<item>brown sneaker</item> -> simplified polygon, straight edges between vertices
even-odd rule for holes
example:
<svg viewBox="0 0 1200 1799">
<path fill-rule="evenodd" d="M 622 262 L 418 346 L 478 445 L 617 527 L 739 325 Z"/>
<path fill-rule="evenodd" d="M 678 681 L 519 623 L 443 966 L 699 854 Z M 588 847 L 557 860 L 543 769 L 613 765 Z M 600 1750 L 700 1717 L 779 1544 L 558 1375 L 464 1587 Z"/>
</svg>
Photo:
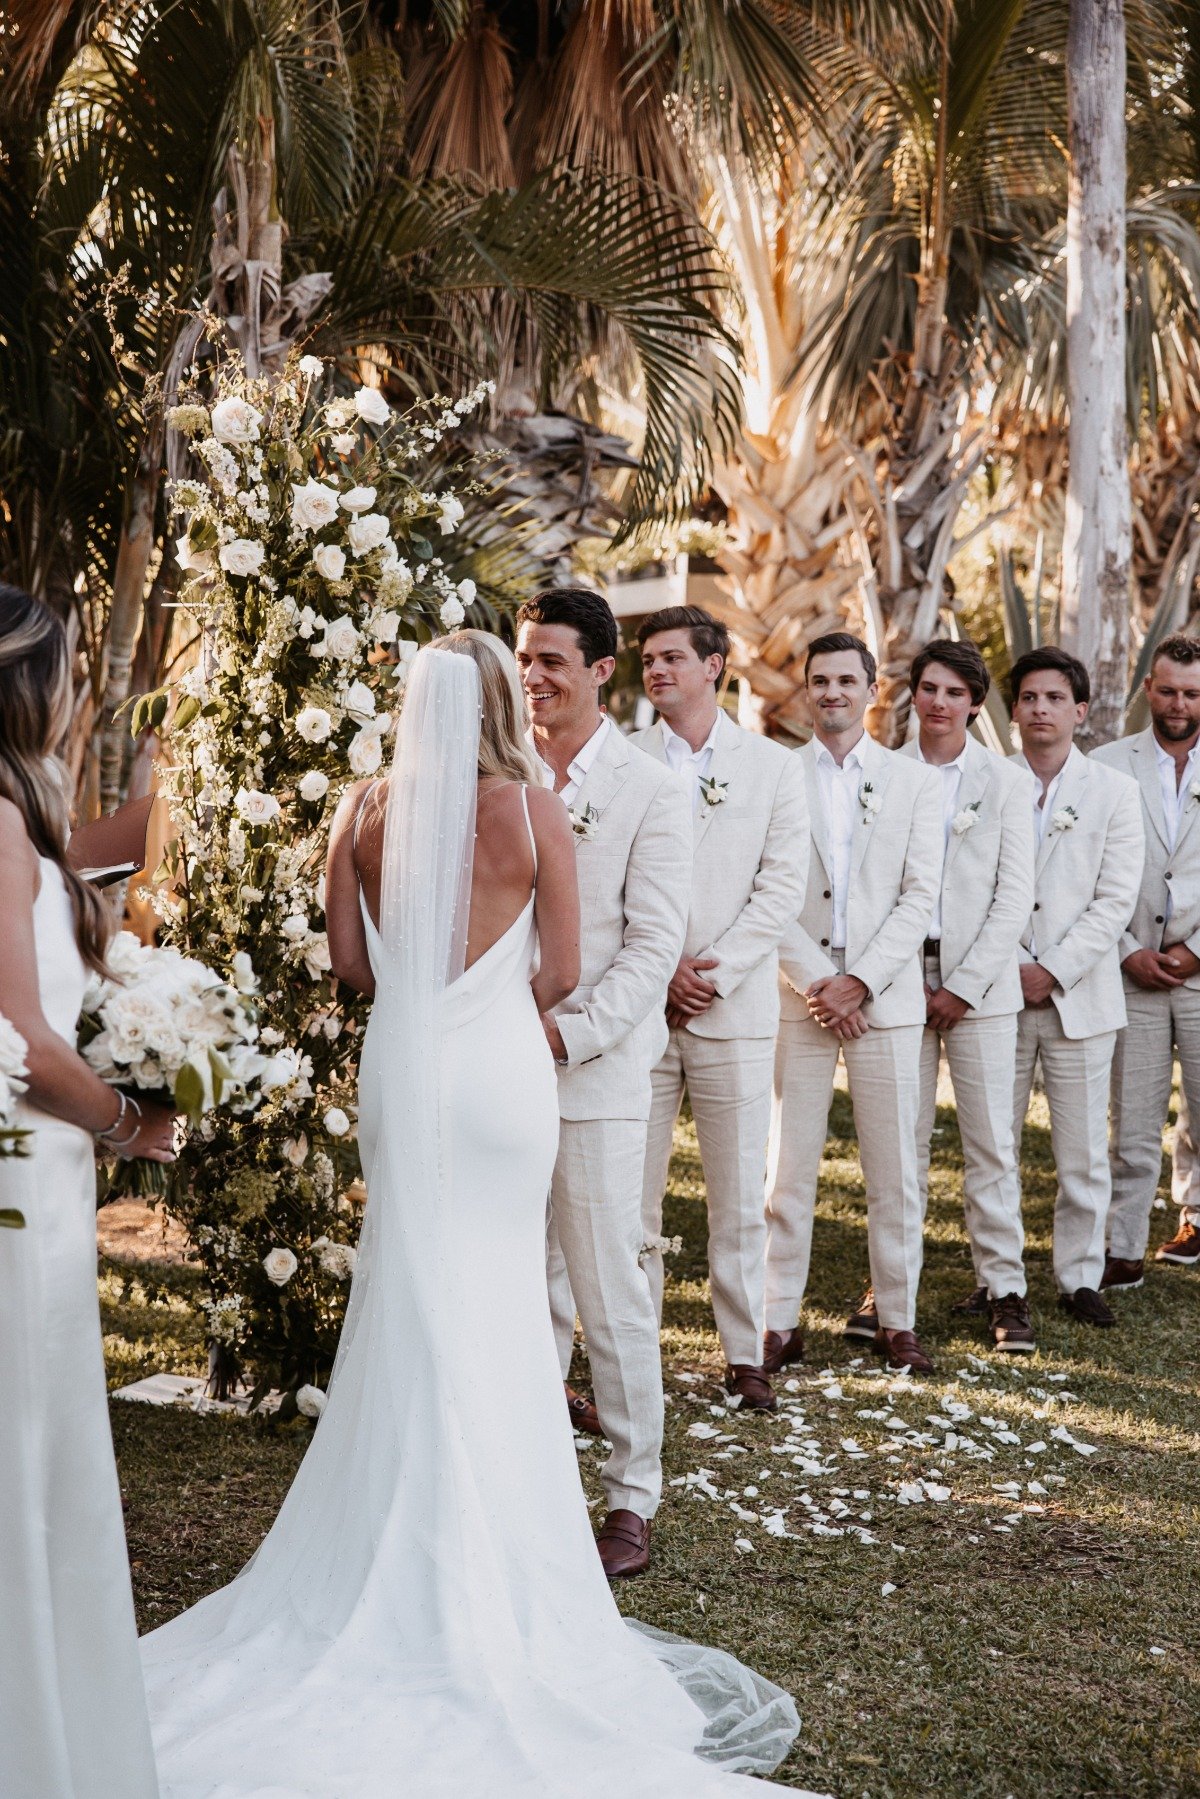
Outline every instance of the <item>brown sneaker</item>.
<svg viewBox="0 0 1200 1799">
<path fill-rule="evenodd" d="M 593 1402 L 564 1383 L 564 1389 L 571 1421 L 576 1430 L 601 1437 L 603 1433 L 597 1410 Z"/>
<path fill-rule="evenodd" d="M 874 1340 L 875 1350 L 884 1356 L 885 1366 L 890 1369 L 899 1370 L 906 1368 L 915 1373 L 933 1373 L 934 1365 L 913 1331 L 881 1328 L 877 1330 Z"/>
<path fill-rule="evenodd" d="M 764 1333 L 762 1372 L 768 1375 L 778 1374 L 785 1366 L 803 1362 L 805 1345 L 802 1331 L 797 1327 L 789 1331 L 779 1332 L 768 1330 Z"/>
<path fill-rule="evenodd" d="M 615 1509 L 608 1514 L 597 1537 L 597 1546 L 604 1570 L 609 1579 L 625 1578 L 640 1574 L 648 1567 L 650 1546 L 651 1524 L 628 1509 Z"/>
<path fill-rule="evenodd" d="M 1009 1353 L 1033 1353 L 1036 1349 L 1036 1338 L 1032 1327 L 1028 1300 L 1024 1295 L 1010 1294 L 989 1302 L 989 1324 L 995 1348 L 999 1351 Z"/>
<path fill-rule="evenodd" d="M 953 1303 L 950 1309 L 953 1314 L 982 1318 L 988 1317 L 990 1302 L 987 1286 L 979 1286 L 962 1299 Z"/>
<path fill-rule="evenodd" d="M 1108 1255 L 1099 1290 L 1131 1290 L 1142 1287 L 1144 1279 L 1144 1259 L 1125 1259 Z"/>
<path fill-rule="evenodd" d="M 1191 1221 L 1182 1223 L 1176 1236 L 1158 1247 L 1155 1257 L 1156 1261 L 1183 1266 L 1193 1266 L 1200 1262 L 1200 1230 Z"/>
<path fill-rule="evenodd" d="M 863 1297 L 842 1328 L 845 1337 L 873 1342 L 880 1327 L 872 1288 L 868 1288 Z"/>
<path fill-rule="evenodd" d="M 1072 1294 L 1062 1293 L 1059 1297 L 1059 1306 L 1079 1321 L 1101 1328 L 1113 1327 L 1117 1319 L 1095 1290 L 1080 1288 Z"/>
<path fill-rule="evenodd" d="M 776 1409 L 777 1401 L 765 1371 L 761 1366 L 745 1365 L 728 1365 L 725 1370 L 724 1381 L 726 1390 L 731 1396 L 740 1397 L 740 1411 L 745 1412 L 770 1412 Z"/>
</svg>

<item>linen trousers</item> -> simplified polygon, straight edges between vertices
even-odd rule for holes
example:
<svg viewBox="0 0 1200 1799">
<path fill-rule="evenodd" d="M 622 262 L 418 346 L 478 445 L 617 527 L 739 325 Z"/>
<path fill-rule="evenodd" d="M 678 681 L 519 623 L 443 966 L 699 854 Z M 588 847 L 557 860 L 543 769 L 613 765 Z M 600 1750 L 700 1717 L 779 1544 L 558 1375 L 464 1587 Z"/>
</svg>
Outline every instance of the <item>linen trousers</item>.
<svg viewBox="0 0 1200 1799">
<path fill-rule="evenodd" d="M 642 1206 L 644 1238 L 647 1245 L 662 1235 L 662 1212 L 675 1124 L 685 1086 L 690 1099 L 704 1174 L 709 1233 L 708 1256 L 713 1313 L 727 1362 L 737 1365 L 760 1365 L 764 1325 L 766 1228 L 763 1188 L 771 1110 L 775 1042 L 771 1038 L 715 1039 L 696 1035 L 685 1029 L 672 1029 L 666 1053 L 652 1072 L 652 1105 L 648 1131 Z M 661 1322 L 664 1274 L 662 1250 L 648 1248 L 643 1259 Z"/>
<path fill-rule="evenodd" d="M 1150 1216 L 1161 1172 L 1163 1131 L 1169 1107 L 1174 1058 L 1177 1053 L 1190 1116 L 1200 1118 L 1200 991 L 1185 986 L 1166 992 L 1152 992 L 1126 981 L 1125 990 L 1128 1024 L 1118 1037 L 1112 1065 L 1111 1092 L 1112 1122 L 1111 1164 L 1112 1192 L 1108 1230 L 1110 1255 L 1135 1261 L 1144 1257 L 1148 1243 Z"/>
<path fill-rule="evenodd" d="M 994 1299 L 1026 1292 L 1020 1186 L 1013 1132 L 1012 1104 L 1017 1034 L 1017 1014 L 978 1017 L 971 1012 L 943 1034 L 926 1025 L 922 1033 L 917 1155 L 922 1217 L 926 1217 L 930 1160 L 940 1058 L 944 1053 L 953 1087 L 964 1160 L 963 1189 L 965 1222 L 977 1281 Z M 934 958 L 925 959 L 925 983 L 936 992 L 941 986 L 940 968 Z"/>
<path fill-rule="evenodd" d="M 1051 1003 L 1019 1013 L 1014 1086 L 1014 1142 L 1018 1147 L 1039 1058 L 1050 1115 L 1052 1150 L 1058 1178 L 1053 1227 L 1053 1270 L 1059 1290 L 1070 1294 L 1082 1288 L 1098 1290 L 1105 1265 L 1105 1229 L 1111 1195 L 1107 1112 L 1112 1058 L 1118 1032 L 1105 1032 L 1077 1040 L 1065 1037 L 1056 1006 Z"/>
<path fill-rule="evenodd" d="M 664 1414 L 658 1317 L 648 1275 L 639 1258 L 643 1243 L 641 1204 L 647 1128 L 644 1119 L 563 1120 L 550 1197 L 547 1269 L 552 1317 L 564 1380 L 570 1369 L 576 1311 L 583 1328 L 599 1418 L 613 1449 L 600 1473 L 609 1509 L 629 1509 L 645 1520 L 654 1516 L 662 1493 L 661 1454 Z"/>
<path fill-rule="evenodd" d="M 1181 1222 L 1200 1229 L 1200 1152 L 1191 1131 L 1190 1112 L 1185 1088 L 1181 1095 L 1172 1144 L 1172 1175 L 1171 1180 L 1172 1200 L 1180 1210 Z"/>
<path fill-rule="evenodd" d="M 922 1212 L 916 1146 L 922 1025 L 869 1030 L 864 1037 L 844 1043 L 810 1018 L 782 1020 L 776 1046 L 767 1185 L 766 1329 L 785 1332 L 796 1324 L 808 1279 L 817 1186 L 838 1057 L 844 1056 L 866 1193 L 868 1249 L 872 1287 L 882 1328 L 913 1329 L 922 1259 Z"/>
</svg>

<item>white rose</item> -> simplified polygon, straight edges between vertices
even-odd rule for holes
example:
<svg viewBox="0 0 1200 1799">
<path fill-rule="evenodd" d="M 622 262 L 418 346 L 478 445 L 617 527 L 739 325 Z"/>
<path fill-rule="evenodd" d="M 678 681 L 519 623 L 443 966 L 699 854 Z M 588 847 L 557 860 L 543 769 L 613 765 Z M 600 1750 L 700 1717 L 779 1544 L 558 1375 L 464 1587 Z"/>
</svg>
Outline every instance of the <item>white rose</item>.
<svg viewBox="0 0 1200 1799">
<path fill-rule="evenodd" d="M 249 576 L 259 572 L 264 558 L 264 549 L 262 544 L 252 539 L 238 538 L 224 545 L 219 552 L 219 562 L 225 572 L 239 576 Z"/>
<path fill-rule="evenodd" d="M 248 994 L 254 992 L 258 985 L 249 953 L 243 951 L 239 951 L 234 954 L 231 965 L 233 984 L 239 993 Z"/>
<path fill-rule="evenodd" d="M 211 421 L 213 435 L 220 443 L 246 445 L 257 441 L 263 415 L 246 401 L 236 397 L 230 397 L 220 401 L 212 408 Z"/>
<path fill-rule="evenodd" d="M 342 578 L 346 563 L 345 553 L 336 545 L 320 544 L 313 551 L 313 564 L 319 574 L 327 581 L 337 581 Z"/>
<path fill-rule="evenodd" d="M 351 618 L 345 615 L 341 615 L 325 624 L 323 641 L 320 647 L 322 654 L 344 661 L 354 660 L 359 656 L 361 641 L 360 636 Z"/>
<path fill-rule="evenodd" d="M 302 486 L 293 485 L 291 517 L 293 525 L 305 531 L 312 531 L 332 523 L 338 514 L 338 493 L 324 482 L 311 478 Z"/>
<path fill-rule="evenodd" d="M 370 777 L 376 773 L 382 763 L 382 746 L 378 729 L 372 724 L 363 727 L 351 741 L 348 751 L 348 761 L 352 773 L 359 778 Z"/>
<path fill-rule="evenodd" d="M 309 379 L 318 379 L 322 377 L 324 372 L 324 366 L 320 358 L 309 354 L 301 357 L 298 366 L 299 373 Z"/>
<path fill-rule="evenodd" d="M 346 691 L 343 697 L 343 702 L 347 711 L 356 723 L 363 724 L 374 717 L 376 708 L 375 694 L 362 680 L 355 680 Z"/>
<path fill-rule="evenodd" d="M 400 630 L 400 616 L 396 611 L 390 610 L 374 614 L 370 621 L 370 633 L 377 642 L 388 643 L 395 641 Z"/>
<path fill-rule="evenodd" d="M 442 535 L 453 534 L 464 515 L 464 506 L 457 496 L 452 494 L 446 494 L 439 497 L 438 524 Z"/>
<path fill-rule="evenodd" d="M 347 538 L 356 557 L 360 557 L 379 547 L 389 539 L 390 523 L 383 514 L 369 513 L 352 518 L 347 528 Z"/>
<path fill-rule="evenodd" d="M 327 741 L 332 729 L 332 720 L 328 711 L 318 706 L 307 705 L 294 718 L 294 727 L 298 735 L 306 742 L 317 744 Z"/>
<path fill-rule="evenodd" d="M 440 609 L 439 617 L 443 627 L 447 631 L 452 630 L 461 624 L 465 616 L 465 609 L 457 597 L 451 596 L 445 600 Z"/>
<path fill-rule="evenodd" d="M 309 803 L 314 803 L 324 798 L 329 788 L 329 781 L 327 776 L 319 770 L 310 770 L 300 780 L 298 790 L 302 799 Z"/>
<path fill-rule="evenodd" d="M 331 970 L 331 957 L 326 933 L 314 932 L 309 935 L 303 947 L 302 957 L 306 970 L 314 981 Z"/>
<path fill-rule="evenodd" d="M 326 1393 L 316 1386 L 306 1384 L 296 1391 L 296 1406 L 301 1415 L 313 1420 L 319 1419 L 326 1403 Z"/>
<path fill-rule="evenodd" d="M 212 568 L 212 557 L 211 552 L 194 551 L 186 534 L 176 539 L 176 555 L 179 568 L 186 573 L 204 573 Z"/>
<path fill-rule="evenodd" d="M 391 415 L 389 406 L 383 394 L 374 388 L 362 387 L 355 393 L 354 404 L 358 416 L 368 423 L 378 425 L 387 425 Z"/>
<path fill-rule="evenodd" d="M 464 606 L 468 606 L 474 602 L 477 592 L 476 584 L 471 578 L 467 578 L 458 583 L 457 590 L 458 595 Z"/>
<path fill-rule="evenodd" d="M 346 1112 L 341 1107 L 331 1107 L 325 1111 L 323 1119 L 324 1126 L 331 1136 L 338 1137 L 346 1135 L 350 1128 L 350 1121 Z"/>
<path fill-rule="evenodd" d="M 242 819 L 253 825 L 264 825 L 273 821 L 280 813 L 279 803 L 273 796 L 254 790 L 239 788 L 234 799 L 235 808 Z"/>
<path fill-rule="evenodd" d="M 269 1279 L 278 1287 L 283 1287 L 296 1273 L 299 1261 L 291 1250 L 281 1247 L 275 1247 L 263 1259 L 262 1265 Z"/>
<path fill-rule="evenodd" d="M 367 512 L 375 502 L 376 488 L 358 485 L 341 496 L 339 503 L 344 510 L 353 513 Z"/>
<path fill-rule="evenodd" d="M 280 928 L 283 935 L 287 940 L 294 943 L 302 941 L 308 933 L 308 919 L 302 913 L 293 913 L 283 920 Z"/>
</svg>

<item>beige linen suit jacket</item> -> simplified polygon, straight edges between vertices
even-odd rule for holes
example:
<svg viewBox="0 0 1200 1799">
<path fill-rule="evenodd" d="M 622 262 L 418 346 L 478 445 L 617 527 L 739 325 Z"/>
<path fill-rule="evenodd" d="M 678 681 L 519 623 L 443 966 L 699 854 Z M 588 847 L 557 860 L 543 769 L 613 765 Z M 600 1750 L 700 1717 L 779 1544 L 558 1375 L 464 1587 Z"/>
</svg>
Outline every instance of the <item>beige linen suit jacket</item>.
<svg viewBox="0 0 1200 1799">
<path fill-rule="evenodd" d="M 725 798 L 715 806 L 702 799 L 694 818 L 694 855 L 689 916 L 683 954 L 717 959 L 718 966 L 706 974 L 720 997 L 684 1027 L 697 1036 L 718 1039 L 775 1037 L 779 1016 L 778 944 L 803 903 L 809 856 L 809 831 L 806 786 L 795 756 L 781 746 L 743 728 L 721 714 L 707 778 L 725 785 Z M 665 765 L 665 744 L 658 722 L 631 740 Z"/>
<path fill-rule="evenodd" d="M 578 988 L 554 1013 L 569 1059 L 558 1071 L 560 1115 L 565 1119 L 647 1119 L 650 1107 L 650 1072 L 667 1047 L 668 1035 L 664 1007 L 667 986 L 682 953 L 691 885 L 693 827 L 688 792 L 676 775 L 635 746 L 613 725 L 571 805 L 578 817 L 590 806 L 599 816 L 589 837 L 576 837 L 581 909 L 581 978 Z"/>
<path fill-rule="evenodd" d="M 864 764 L 863 785 L 869 783 L 881 806 L 872 816 L 864 807 L 855 821 L 847 904 L 845 969 L 869 988 L 863 1016 L 875 1029 L 925 1023 L 926 1006 L 921 951 L 938 891 L 944 853 L 940 778 L 937 771 L 887 750 L 866 736 L 861 740 Z M 795 754 L 806 774 L 811 832 L 810 862 L 804 906 L 780 945 L 782 1018 L 803 1019 L 809 1016 L 802 991 L 815 980 L 838 972 L 831 958 L 832 898 L 825 818 L 813 739 Z"/>
<path fill-rule="evenodd" d="M 1118 946 L 1137 904 L 1145 852 L 1140 795 L 1133 779 L 1085 755 L 1073 746 L 1036 857 L 1034 910 L 1022 940 L 1027 953 L 1032 940 L 1038 962 L 1054 975 L 1057 985 L 1051 995 L 1066 1038 L 1079 1039 L 1124 1028 L 1126 1012 Z M 1074 815 L 1069 827 L 1056 826 L 1053 819 Z M 1016 757 L 1017 766 L 1028 768 L 1024 757 Z"/>
<path fill-rule="evenodd" d="M 1174 851 L 1169 849 L 1153 734 L 1149 729 L 1093 750 L 1091 760 L 1133 777 L 1141 789 L 1146 853 L 1141 885 L 1132 918 L 1120 941 L 1118 952 L 1122 961 L 1140 948 L 1160 949 L 1182 943 L 1200 956 L 1200 828 L 1200 798 L 1185 797 Z M 1200 973 L 1186 978 L 1184 986 L 1200 990 Z"/>
<path fill-rule="evenodd" d="M 941 966 L 943 986 L 966 1002 L 977 1017 L 1012 1014 L 1024 1008 L 1019 969 L 1021 937 L 1029 922 L 1034 899 L 1035 834 L 1032 819 L 1034 784 L 1028 771 L 991 752 L 968 735 L 957 797 L 956 819 L 970 812 L 974 821 L 962 832 L 952 830 L 946 847 L 941 889 Z M 897 753 L 917 760 L 917 745 L 914 739 Z"/>
</svg>

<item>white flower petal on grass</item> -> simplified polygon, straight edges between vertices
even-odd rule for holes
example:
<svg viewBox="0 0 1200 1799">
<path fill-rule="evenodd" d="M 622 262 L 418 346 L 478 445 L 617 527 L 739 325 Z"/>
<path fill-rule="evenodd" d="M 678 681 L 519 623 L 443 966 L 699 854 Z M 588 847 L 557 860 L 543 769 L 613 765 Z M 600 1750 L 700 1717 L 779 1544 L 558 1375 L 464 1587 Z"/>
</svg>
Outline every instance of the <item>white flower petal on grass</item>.
<svg viewBox="0 0 1200 1799">
<path fill-rule="evenodd" d="M 304 1385 L 297 1390 L 296 1397 L 297 1410 L 304 1416 L 314 1420 L 320 1417 L 326 1403 L 325 1391 L 313 1385 Z"/>
<path fill-rule="evenodd" d="M 354 407 L 359 417 L 368 423 L 381 426 L 390 422 L 391 410 L 383 394 L 374 388 L 360 386 L 354 397 Z"/>
<path fill-rule="evenodd" d="M 754 1544 L 748 1539 L 743 1537 L 735 1538 L 734 1545 L 735 1550 L 742 1554 L 750 1554 L 754 1553 Z"/>
<path fill-rule="evenodd" d="M 263 1259 L 262 1265 L 268 1277 L 276 1286 L 283 1287 L 294 1275 L 298 1267 L 297 1258 L 291 1250 L 281 1247 L 274 1247 Z"/>
<path fill-rule="evenodd" d="M 886 1597 L 897 1591 L 898 1589 L 895 1583 L 889 1582 L 884 1582 L 881 1587 L 881 1596 Z"/>
<path fill-rule="evenodd" d="M 469 606 L 475 601 L 477 593 L 476 583 L 469 577 L 457 583 L 457 594 L 464 606 Z"/>
</svg>

